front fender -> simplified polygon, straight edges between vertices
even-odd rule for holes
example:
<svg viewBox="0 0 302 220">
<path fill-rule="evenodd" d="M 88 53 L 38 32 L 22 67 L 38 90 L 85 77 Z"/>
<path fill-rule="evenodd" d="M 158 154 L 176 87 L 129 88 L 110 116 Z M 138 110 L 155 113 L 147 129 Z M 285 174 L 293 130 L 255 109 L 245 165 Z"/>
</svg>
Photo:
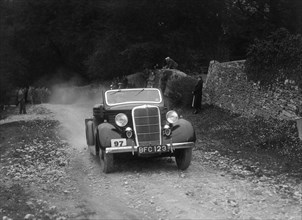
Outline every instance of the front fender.
<svg viewBox="0 0 302 220">
<path fill-rule="evenodd" d="M 194 142 L 195 144 L 196 138 L 195 131 L 191 123 L 188 121 L 184 119 L 179 119 L 177 123 L 173 124 L 172 128 L 172 132 L 170 137 L 164 137 L 164 144 L 169 143 L 170 143 L 171 140 L 170 139 L 172 138 L 173 143 L 192 142 Z"/>
<path fill-rule="evenodd" d="M 110 147 L 111 145 L 111 139 L 118 139 L 123 137 L 121 135 L 112 124 L 106 122 L 99 125 L 98 126 L 98 130 L 97 135 L 98 133 L 99 140 L 101 147 L 105 148 L 106 147 Z"/>
</svg>

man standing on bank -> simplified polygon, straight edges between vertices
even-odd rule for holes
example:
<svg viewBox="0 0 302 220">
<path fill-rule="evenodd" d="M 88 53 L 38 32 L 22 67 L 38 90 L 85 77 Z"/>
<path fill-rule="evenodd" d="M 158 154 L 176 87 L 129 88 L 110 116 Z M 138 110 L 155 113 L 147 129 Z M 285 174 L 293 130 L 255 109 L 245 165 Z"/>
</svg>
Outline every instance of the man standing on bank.
<svg viewBox="0 0 302 220">
<path fill-rule="evenodd" d="M 174 60 L 169 57 L 166 57 L 165 59 L 166 63 L 166 67 L 165 65 L 164 68 L 169 69 L 177 69 L 178 65 Z"/>
<path fill-rule="evenodd" d="M 17 99 L 19 106 L 19 113 L 22 114 L 26 114 L 26 108 L 25 104 L 26 106 L 25 97 L 26 99 L 25 93 L 25 89 L 27 88 L 20 88 L 18 91 L 17 95 Z"/>
<path fill-rule="evenodd" d="M 194 114 L 197 114 L 200 110 L 201 112 L 202 97 L 203 81 L 201 76 L 198 76 L 198 80 L 197 85 L 196 83 L 193 93 L 192 91 L 193 95 L 192 107 L 195 108 Z"/>
</svg>

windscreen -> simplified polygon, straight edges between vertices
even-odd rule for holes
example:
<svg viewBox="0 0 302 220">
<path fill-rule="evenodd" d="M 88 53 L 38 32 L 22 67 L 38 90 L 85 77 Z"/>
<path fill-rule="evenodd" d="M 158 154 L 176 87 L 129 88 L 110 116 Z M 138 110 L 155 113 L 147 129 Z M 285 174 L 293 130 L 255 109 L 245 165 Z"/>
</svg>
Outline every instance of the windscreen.
<svg viewBox="0 0 302 220">
<path fill-rule="evenodd" d="M 161 94 L 159 90 L 155 89 L 133 89 L 127 90 L 112 90 L 106 91 L 105 96 L 107 105 L 113 105 L 129 103 L 160 103 L 162 100 Z"/>
</svg>

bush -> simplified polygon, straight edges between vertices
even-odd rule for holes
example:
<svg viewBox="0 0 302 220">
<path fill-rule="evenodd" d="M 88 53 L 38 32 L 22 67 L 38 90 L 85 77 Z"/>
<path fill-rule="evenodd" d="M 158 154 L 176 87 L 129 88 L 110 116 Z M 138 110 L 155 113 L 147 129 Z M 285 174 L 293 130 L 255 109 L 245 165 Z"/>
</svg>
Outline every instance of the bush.
<svg viewBox="0 0 302 220">
<path fill-rule="evenodd" d="M 188 76 L 187 77 L 183 77 L 171 80 L 171 90 L 169 94 L 170 100 L 171 100 L 171 104 L 176 107 L 191 107 L 192 101 L 192 92 L 196 83 L 197 83 L 197 80 L 192 77 Z"/>
<path fill-rule="evenodd" d="M 247 75 L 249 80 L 256 82 L 260 81 L 260 86 L 265 87 L 270 87 L 277 83 L 284 82 L 284 80 L 289 79 L 294 80 L 301 89 L 302 83 L 302 39 L 301 35 L 295 35 L 291 34 L 285 29 L 279 29 L 272 33 L 266 38 L 263 40 L 257 40 L 249 47 L 247 55 L 246 68 Z"/>
</svg>

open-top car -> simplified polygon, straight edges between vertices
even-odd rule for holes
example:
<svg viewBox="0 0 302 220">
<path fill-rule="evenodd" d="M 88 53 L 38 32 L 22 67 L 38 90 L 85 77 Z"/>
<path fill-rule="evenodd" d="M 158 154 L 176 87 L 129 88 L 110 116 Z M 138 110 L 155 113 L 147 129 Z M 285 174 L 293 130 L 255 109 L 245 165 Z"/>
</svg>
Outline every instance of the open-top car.
<svg viewBox="0 0 302 220">
<path fill-rule="evenodd" d="M 196 139 L 194 128 L 190 122 L 182 118 L 173 110 L 168 110 L 165 106 L 161 90 L 154 88 L 136 88 L 132 89 L 128 89 L 108 90 L 103 93 L 103 104 L 96 104 L 93 108 L 93 117 L 85 120 L 87 144 L 91 153 L 100 157 L 103 172 L 108 173 L 114 171 L 114 154 L 130 153 L 134 156 L 168 157 L 175 156 L 176 162 L 179 169 L 184 170 L 188 168 L 191 162 L 192 154 L 192 148 L 194 147 Z"/>
</svg>

